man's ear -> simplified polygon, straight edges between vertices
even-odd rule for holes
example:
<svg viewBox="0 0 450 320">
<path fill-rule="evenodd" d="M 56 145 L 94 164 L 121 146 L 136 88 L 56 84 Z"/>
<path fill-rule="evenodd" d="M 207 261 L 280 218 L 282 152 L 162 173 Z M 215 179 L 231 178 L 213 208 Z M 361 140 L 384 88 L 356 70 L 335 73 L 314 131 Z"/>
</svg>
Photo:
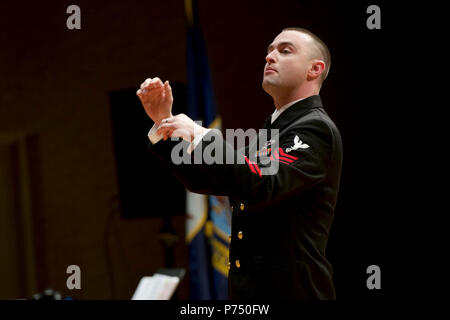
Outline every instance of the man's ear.
<svg viewBox="0 0 450 320">
<path fill-rule="evenodd" d="M 324 61 L 316 59 L 314 60 L 313 60 L 310 68 L 307 75 L 308 80 L 313 80 L 319 77 L 325 69 L 325 65 Z"/>
</svg>

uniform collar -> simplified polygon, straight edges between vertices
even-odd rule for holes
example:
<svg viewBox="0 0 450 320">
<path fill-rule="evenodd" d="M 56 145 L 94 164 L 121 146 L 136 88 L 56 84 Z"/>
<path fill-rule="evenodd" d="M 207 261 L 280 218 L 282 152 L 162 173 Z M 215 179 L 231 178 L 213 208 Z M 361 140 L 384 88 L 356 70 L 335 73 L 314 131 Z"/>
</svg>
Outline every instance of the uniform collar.
<svg viewBox="0 0 450 320">
<path fill-rule="evenodd" d="M 313 95 L 296 102 L 283 111 L 275 120 L 271 125 L 272 114 L 267 118 L 264 124 L 264 128 L 273 128 L 282 129 L 288 125 L 293 121 L 297 119 L 303 115 L 308 111 L 314 108 L 323 108 L 320 96 L 318 95 Z"/>
<path fill-rule="evenodd" d="M 271 119 L 272 117 L 271 123 L 273 123 L 281 114 L 283 112 L 288 108 L 294 104 L 306 98 L 300 98 L 302 99 L 295 100 L 291 102 L 290 102 L 283 106 L 279 109 L 275 109 L 275 110 L 272 114 Z"/>
</svg>

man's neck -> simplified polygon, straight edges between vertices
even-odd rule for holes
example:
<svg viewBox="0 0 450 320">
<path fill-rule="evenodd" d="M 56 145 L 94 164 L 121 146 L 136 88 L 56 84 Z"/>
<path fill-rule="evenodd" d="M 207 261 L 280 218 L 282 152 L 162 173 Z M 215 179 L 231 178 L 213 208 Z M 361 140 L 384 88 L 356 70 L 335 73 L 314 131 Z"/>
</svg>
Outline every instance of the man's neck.
<svg viewBox="0 0 450 320">
<path fill-rule="evenodd" d="M 304 92 L 298 91 L 294 93 L 286 95 L 282 95 L 278 97 L 273 97 L 275 107 L 278 111 L 280 109 L 287 104 L 293 101 L 306 98 L 313 95 L 318 95 L 318 90 L 317 92 L 310 90 Z"/>
</svg>

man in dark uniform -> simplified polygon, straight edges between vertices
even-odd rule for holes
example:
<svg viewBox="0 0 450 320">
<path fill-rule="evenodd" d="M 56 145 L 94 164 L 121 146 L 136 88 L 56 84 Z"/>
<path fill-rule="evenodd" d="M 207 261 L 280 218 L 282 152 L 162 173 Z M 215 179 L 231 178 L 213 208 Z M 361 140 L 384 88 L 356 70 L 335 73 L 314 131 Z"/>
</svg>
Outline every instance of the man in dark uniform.
<svg viewBox="0 0 450 320">
<path fill-rule="evenodd" d="M 149 134 L 150 141 L 149 149 L 164 162 L 191 192 L 219 195 L 228 195 L 232 204 L 232 230 L 229 257 L 229 299 L 335 299 L 335 291 L 332 278 L 332 267 L 324 255 L 336 203 L 342 164 L 342 141 L 338 130 L 323 108 L 319 94 L 320 88 L 328 73 L 330 65 L 330 54 L 325 44 L 311 32 L 298 28 L 287 28 L 282 31 L 268 47 L 262 87 L 273 98 L 276 110 L 265 122 L 264 129 L 277 129 L 276 134 L 269 137 L 265 144 L 259 143 L 258 138 L 241 152 L 236 151 L 217 131 L 201 127 L 184 114 L 173 116 L 171 110 L 173 100 L 169 82 L 162 83 L 159 78 L 147 79 L 137 92 L 147 113 L 156 122 Z M 215 164 L 208 161 L 196 164 L 174 164 L 172 150 L 178 144 L 168 137 L 182 137 L 185 149 L 194 158 L 195 154 L 207 154 L 213 144 Z"/>
</svg>

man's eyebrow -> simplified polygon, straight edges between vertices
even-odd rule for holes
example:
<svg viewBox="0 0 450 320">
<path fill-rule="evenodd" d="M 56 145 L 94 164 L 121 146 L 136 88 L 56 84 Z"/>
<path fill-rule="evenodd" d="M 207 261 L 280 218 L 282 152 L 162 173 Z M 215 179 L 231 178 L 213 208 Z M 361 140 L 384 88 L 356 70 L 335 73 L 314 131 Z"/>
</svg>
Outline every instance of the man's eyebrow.
<svg viewBox="0 0 450 320">
<path fill-rule="evenodd" d="M 288 41 L 283 41 L 285 42 L 281 42 L 277 45 L 280 46 L 285 45 L 289 45 L 295 48 L 296 48 L 294 44 L 293 43 Z M 270 44 L 267 48 L 267 52 L 268 51 L 274 47 L 274 44 Z"/>
</svg>

